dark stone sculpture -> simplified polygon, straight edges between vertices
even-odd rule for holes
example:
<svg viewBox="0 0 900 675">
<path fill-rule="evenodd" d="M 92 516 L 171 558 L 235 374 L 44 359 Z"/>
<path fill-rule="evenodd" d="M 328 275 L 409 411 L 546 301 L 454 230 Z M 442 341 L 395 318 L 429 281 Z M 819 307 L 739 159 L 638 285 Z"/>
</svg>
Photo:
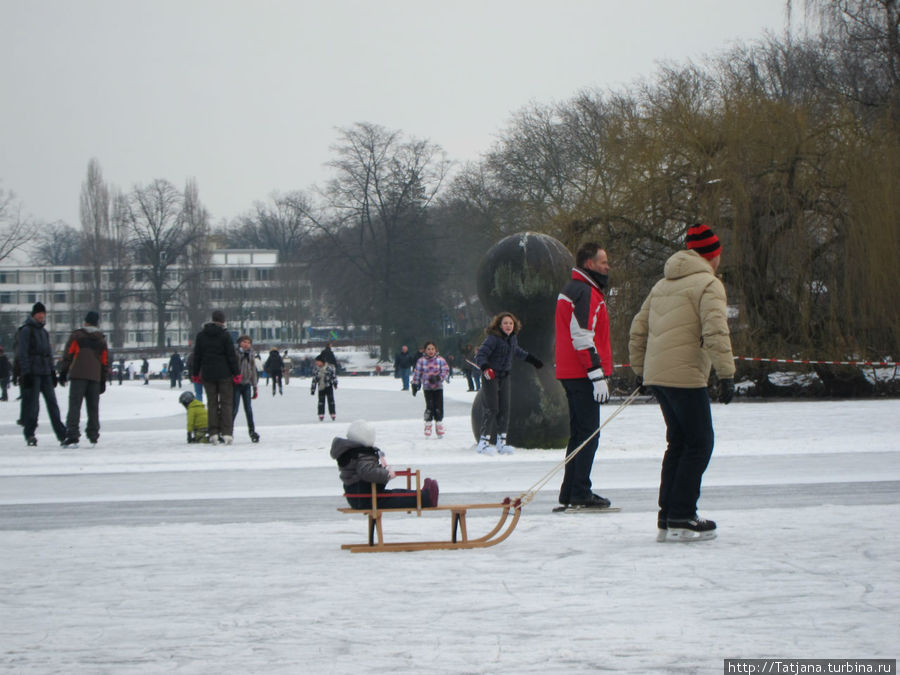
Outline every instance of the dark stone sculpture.
<svg viewBox="0 0 900 675">
<path fill-rule="evenodd" d="M 535 448 L 557 448 L 565 446 L 569 435 L 567 406 L 563 389 L 554 376 L 555 308 L 558 294 L 568 279 L 574 263 L 573 256 L 562 243 L 550 236 L 532 232 L 524 232 L 504 238 L 488 251 L 479 267 L 477 282 L 479 297 L 486 310 L 493 315 L 505 311 L 513 313 L 523 324 L 518 337 L 520 345 L 543 361 L 544 367 L 539 370 L 520 360 L 514 360 L 510 377 L 512 391 L 508 443 L 513 446 Z M 482 413 L 481 392 L 473 403 L 471 419 L 475 438 L 479 436 Z"/>
</svg>

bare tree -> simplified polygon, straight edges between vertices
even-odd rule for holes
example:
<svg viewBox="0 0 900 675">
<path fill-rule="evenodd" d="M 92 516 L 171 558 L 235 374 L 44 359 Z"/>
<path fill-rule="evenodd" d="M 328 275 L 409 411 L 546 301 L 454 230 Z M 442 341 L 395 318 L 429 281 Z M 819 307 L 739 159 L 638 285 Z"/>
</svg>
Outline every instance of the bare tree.
<svg viewBox="0 0 900 675">
<path fill-rule="evenodd" d="M 182 281 L 182 306 L 187 315 L 190 326 L 190 336 L 196 335 L 201 328 L 210 308 L 210 297 L 208 279 L 211 258 L 209 212 L 201 204 L 197 185 L 195 179 L 189 179 L 186 183 L 182 218 L 185 229 L 195 234 L 186 242 L 183 258 L 185 262 Z"/>
<path fill-rule="evenodd" d="M 83 237 L 79 231 L 60 221 L 40 226 L 37 230 L 31 255 L 32 261 L 39 265 L 81 265 L 83 258 Z"/>
<path fill-rule="evenodd" d="M 130 209 L 127 196 L 117 190 L 112 190 L 110 197 L 110 222 L 108 248 L 108 278 L 105 284 L 106 299 L 109 303 L 110 343 L 111 347 L 121 347 L 125 342 L 124 327 L 124 307 L 133 293 L 133 282 L 132 278 L 133 258 L 131 250 Z"/>
<path fill-rule="evenodd" d="M 136 261 L 149 283 L 150 288 L 146 298 L 156 309 L 156 333 L 157 347 L 165 348 L 166 311 L 177 305 L 175 301 L 184 282 L 184 276 L 173 273 L 173 268 L 186 253 L 188 246 L 204 234 L 200 219 L 186 220 L 184 208 L 185 202 L 184 196 L 170 183 L 163 179 L 156 179 L 148 187 L 136 186 L 129 197 L 129 222 Z"/>
<path fill-rule="evenodd" d="M 95 157 L 88 162 L 86 179 L 82 184 L 80 199 L 80 218 L 83 234 L 83 245 L 84 263 L 91 267 L 91 276 L 89 287 L 92 306 L 99 309 L 102 302 L 103 270 L 108 261 L 108 251 L 110 234 L 109 227 L 109 217 L 110 203 L 109 190 L 103 178 L 99 162 Z"/>
<path fill-rule="evenodd" d="M 381 326 L 381 348 L 383 356 L 390 352 L 392 333 L 403 334 L 418 320 L 414 308 L 437 285 L 427 276 L 434 273 L 435 248 L 423 245 L 429 238 L 427 210 L 441 187 L 450 164 L 441 148 L 425 140 L 404 139 L 401 132 L 365 122 L 340 130 L 339 142 L 334 148 L 338 158 L 329 164 L 336 170 L 336 176 L 324 189 L 325 206 L 321 213 L 305 212 L 320 234 L 317 262 L 321 275 L 330 275 L 333 281 L 327 289 L 340 294 L 341 304 L 356 300 L 365 309 L 356 317 Z"/>
<path fill-rule="evenodd" d="M 15 193 L 0 187 L 0 261 L 5 259 L 18 249 L 31 240 L 35 233 L 35 223 L 23 216 L 21 204 L 17 199 Z"/>
</svg>

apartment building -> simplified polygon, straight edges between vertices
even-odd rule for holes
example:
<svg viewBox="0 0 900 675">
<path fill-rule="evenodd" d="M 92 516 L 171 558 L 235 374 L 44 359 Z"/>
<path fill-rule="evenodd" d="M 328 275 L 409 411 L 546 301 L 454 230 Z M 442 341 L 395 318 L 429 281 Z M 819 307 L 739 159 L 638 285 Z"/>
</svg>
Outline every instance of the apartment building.
<svg viewBox="0 0 900 675">
<path fill-rule="evenodd" d="M 212 252 L 208 267 L 200 273 L 177 265 L 170 267 L 166 276 L 167 287 L 174 291 L 164 310 L 164 349 L 188 347 L 193 341 L 196 327 L 209 319 L 212 309 L 222 309 L 227 315 L 229 329 L 250 335 L 257 344 L 298 343 L 309 320 L 313 295 L 304 265 L 279 264 L 278 251 L 220 249 Z M 93 269 L 87 266 L 21 266 L 0 264 L 0 334 L 6 342 L 29 313 L 33 304 L 39 300 L 48 307 L 47 327 L 53 347 L 61 348 L 70 331 L 82 324 L 85 313 L 91 308 Z M 158 313 L 148 269 L 133 265 L 118 291 L 112 290 L 115 270 L 102 268 L 101 328 L 111 340 L 111 346 L 116 349 L 153 351 L 158 347 Z M 111 325 L 113 310 L 112 293 L 120 296 L 117 326 Z M 184 282 L 188 274 L 199 280 L 192 285 L 193 295 Z"/>
</svg>

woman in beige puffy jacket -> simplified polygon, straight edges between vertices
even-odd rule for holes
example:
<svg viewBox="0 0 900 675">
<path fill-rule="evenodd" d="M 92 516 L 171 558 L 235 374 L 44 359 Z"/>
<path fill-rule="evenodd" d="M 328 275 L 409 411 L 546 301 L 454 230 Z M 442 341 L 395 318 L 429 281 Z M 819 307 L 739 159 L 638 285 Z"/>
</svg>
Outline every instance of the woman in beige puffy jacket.
<svg viewBox="0 0 900 675">
<path fill-rule="evenodd" d="M 720 262 L 721 247 L 718 238 L 706 224 L 689 227 L 686 243 L 687 249 L 673 254 L 665 264 L 663 279 L 656 283 L 633 320 L 630 331 L 629 356 L 632 368 L 643 385 L 652 387 L 667 425 L 667 449 L 663 460 L 659 496 L 658 541 L 692 541 L 715 538 L 715 522 L 698 517 L 696 510 L 703 475 L 712 454 L 714 437 L 707 386 L 711 368 L 715 368 L 720 381 L 719 402 L 728 403 L 733 395 L 734 363 L 727 320 L 727 304 L 724 286 L 715 274 Z"/>
</svg>

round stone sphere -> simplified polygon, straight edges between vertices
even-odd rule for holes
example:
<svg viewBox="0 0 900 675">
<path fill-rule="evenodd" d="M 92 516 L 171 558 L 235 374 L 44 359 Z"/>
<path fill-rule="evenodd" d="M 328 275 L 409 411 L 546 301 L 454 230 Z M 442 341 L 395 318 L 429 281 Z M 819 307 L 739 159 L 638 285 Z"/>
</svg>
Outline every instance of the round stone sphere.
<svg viewBox="0 0 900 675">
<path fill-rule="evenodd" d="M 514 359 L 511 374 L 511 398 L 508 443 L 516 447 L 531 448 L 563 448 L 568 438 L 568 411 L 563 389 L 555 379 L 554 366 L 555 311 L 558 295 L 570 276 L 575 261 L 567 248 L 555 238 L 535 232 L 524 232 L 504 238 L 487 252 L 478 269 L 477 288 L 483 305 L 492 316 L 506 310 L 515 315 L 523 324 L 518 339 L 519 346 L 543 361 L 544 367 L 538 370 L 524 361 Z M 482 396 L 479 392 L 473 405 L 471 417 L 474 436 L 479 437 L 483 412 Z"/>
</svg>

